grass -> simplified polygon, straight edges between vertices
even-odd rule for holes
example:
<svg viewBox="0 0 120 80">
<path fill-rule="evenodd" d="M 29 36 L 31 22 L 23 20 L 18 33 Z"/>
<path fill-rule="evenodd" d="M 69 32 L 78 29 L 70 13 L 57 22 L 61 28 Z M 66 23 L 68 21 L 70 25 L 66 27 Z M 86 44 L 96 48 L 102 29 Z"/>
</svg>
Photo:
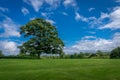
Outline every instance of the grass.
<svg viewBox="0 0 120 80">
<path fill-rule="evenodd" d="M 15 59 L 14 59 L 1 59 L 0 62 L 0 80 L 120 80 L 120 60 L 118 59 L 52 59 L 34 60 Z"/>
</svg>

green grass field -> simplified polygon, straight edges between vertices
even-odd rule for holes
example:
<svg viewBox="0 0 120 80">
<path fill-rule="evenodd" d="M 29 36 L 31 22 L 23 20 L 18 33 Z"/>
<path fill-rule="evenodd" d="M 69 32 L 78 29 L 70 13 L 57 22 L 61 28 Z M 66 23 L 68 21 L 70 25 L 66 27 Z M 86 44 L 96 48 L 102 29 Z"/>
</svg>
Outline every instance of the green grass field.
<svg viewBox="0 0 120 80">
<path fill-rule="evenodd" d="M 120 80 L 120 60 L 118 59 L 51 59 L 35 60 L 13 59 L 1 59 L 0 62 L 0 80 Z"/>
</svg>

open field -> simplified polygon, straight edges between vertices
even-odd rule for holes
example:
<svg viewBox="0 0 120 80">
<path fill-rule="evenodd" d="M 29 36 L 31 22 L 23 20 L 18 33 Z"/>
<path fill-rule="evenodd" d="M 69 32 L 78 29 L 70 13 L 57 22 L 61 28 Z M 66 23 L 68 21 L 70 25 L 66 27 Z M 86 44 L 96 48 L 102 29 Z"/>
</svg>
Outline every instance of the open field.
<svg viewBox="0 0 120 80">
<path fill-rule="evenodd" d="M 34 60 L 15 59 L 14 59 L 1 59 L 0 62 L 0 80 L 120 80 L 120 60 L 118 59 L 52 59 Z"/>
</svg>

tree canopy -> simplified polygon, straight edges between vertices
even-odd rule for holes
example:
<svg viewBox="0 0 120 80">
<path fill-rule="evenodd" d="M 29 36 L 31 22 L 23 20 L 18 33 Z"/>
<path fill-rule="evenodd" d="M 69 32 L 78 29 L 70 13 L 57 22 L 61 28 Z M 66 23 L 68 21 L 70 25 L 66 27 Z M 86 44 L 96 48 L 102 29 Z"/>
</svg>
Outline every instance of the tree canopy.
<svg viewBox="0 0 120 80">
<path fill-rule="evenodd" d="M 29 53 L 33 55 L 37 54 L 39 58 L 39 56 L 43 53 L 50 54 L 61 54 L 63 51 L 64 44 L 62 40 L 58 37 L 58 32 L 55 27 L 48 22 L 43 19 L 38 18 L 36 19 L 35 19 L 29 22 L 23 26 L 20 27 L 20 34 L 23 34 L 25 38 L 26 37 L 27 37 L 31 38 L 26 42 L 25 42 L 20 46 L 19 46 L 21 54 L 22 53 Z"/>
<path fill-rule="evenodd" d="M 2 50 L 0 50 L 0 57 L 4 56 L 3 55 Z"/>
<path fill-rule="evenodd" d="M 110 58 L 120 58 L 120 47 L 118 47 L 116 48 L 111 51 Z"/>
</svg>

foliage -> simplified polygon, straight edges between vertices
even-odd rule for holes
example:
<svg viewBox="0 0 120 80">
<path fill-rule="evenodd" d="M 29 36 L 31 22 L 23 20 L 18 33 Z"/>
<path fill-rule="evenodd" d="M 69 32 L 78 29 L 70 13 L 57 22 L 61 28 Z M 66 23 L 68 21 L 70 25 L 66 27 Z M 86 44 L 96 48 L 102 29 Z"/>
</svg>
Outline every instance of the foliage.
<svg viewBox="0 0 120 80">
<path fill-rule="evenodd" d="M 0 50 L 0 57 L 3 57 L 4 56 L 2 52 L 2 50 Z"/>
<path fill-rule="evenodd" d="M 87 58 L 92 58 L 97 56 L 98 55 L 94 53 L 92 54 Z"/>
<path fill-rule="evenodd" d="M 89 52 L 83 52 L 71 54 L 64 54 L 64 57 L 62 58 L 69 59 L 85 59 L 92 58 L 96 58 L 101 59 L 99 58 L 104 59 L 106 58 L 107 60 L 109 57 L 109 52 L 103 52 L 99 50 L 98 51 L 93 53 Z"/>
<path fill-rule="evenodd" d="M 60 38 L 58 37 L 58 33 L 55 27 L 50 24 L 50 23 L 45 21 L 45 20 L 38 18 L 29 22 L 25 25 L 20 27 L 21 32 L 19 32 L 25 36 L 23 37 L 30 37 L 30 39 L 26 42 L 21 45 L 23 46 L 19 46 L 21 54 L 22 53 L 31 53 L 29 54 L 34 55 L 38 54 L 38 58 L 42 53 L 52 54 L 50 53 L 55 54 L 60 54 L 64 51 L 62 50 L 64 45 L 64 44 Z"/>
<path fill-rule="evenodd" d="M 86 55 L 82 52 L 81 51 L 79 55 L 78 53 L 78 58 L 84 58 L 85 56 Z"/>
<path fill-rule="evenodd" d="M 96 55 L 101 56 L 103 56 L 105 54 L 101 51 L 99 49 L 96 53 Z"/>
<path fill-rule="evenodd" d="M 114 49 L 111 51 L 110 57 L 111 59 L 116 58 L 120 58 L 120 47 L 118 47 Z"/>
</svg>

